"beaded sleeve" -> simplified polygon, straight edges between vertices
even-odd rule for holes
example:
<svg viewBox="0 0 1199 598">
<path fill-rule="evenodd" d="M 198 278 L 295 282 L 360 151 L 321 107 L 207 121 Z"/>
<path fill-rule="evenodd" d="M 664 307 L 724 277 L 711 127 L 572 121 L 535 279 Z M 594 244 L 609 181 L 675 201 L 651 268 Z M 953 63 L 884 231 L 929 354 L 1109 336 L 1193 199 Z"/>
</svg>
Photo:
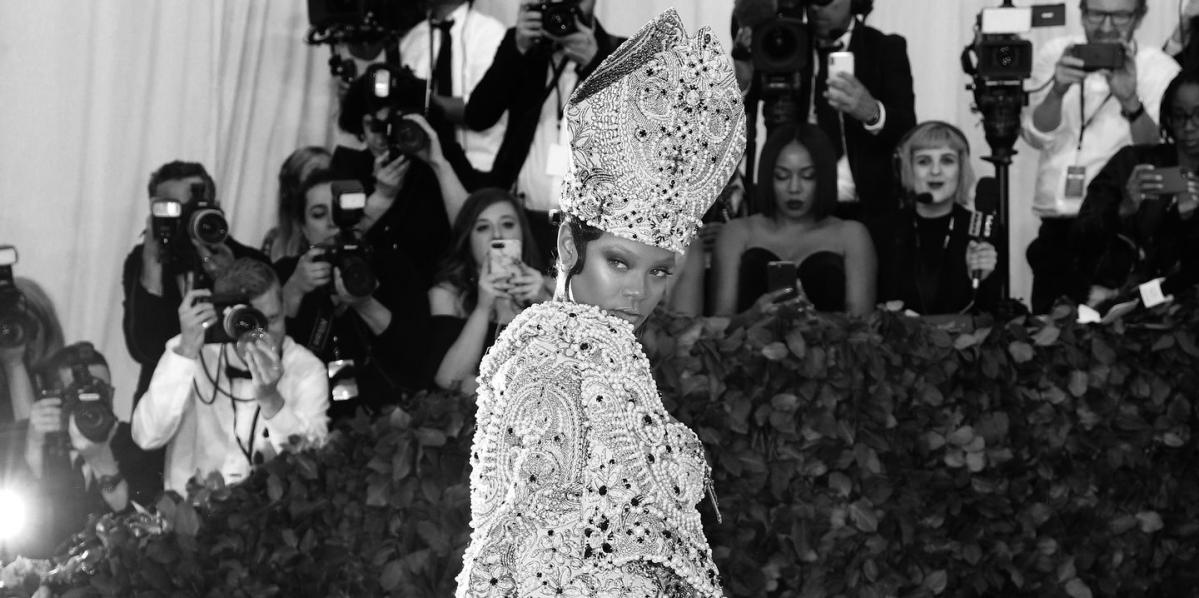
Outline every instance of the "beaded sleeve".
<svg viewBox="0 0 1199 598">
<path fill-rule="evenodd" d="M 528 308 L 506 330 L 481 365 L 478 422 L 472 456 L 471 490 L 472 536 L 459 579 L 458 596 L 548 596 L 574 593 L 583 596 L 720 596 L 719 581 L 695 506 L 702 498 L 709 470 L 697 437 L 663 410 L 647 361 L 628 323 L 592 307 L 556 301 Z"/>
</svg>

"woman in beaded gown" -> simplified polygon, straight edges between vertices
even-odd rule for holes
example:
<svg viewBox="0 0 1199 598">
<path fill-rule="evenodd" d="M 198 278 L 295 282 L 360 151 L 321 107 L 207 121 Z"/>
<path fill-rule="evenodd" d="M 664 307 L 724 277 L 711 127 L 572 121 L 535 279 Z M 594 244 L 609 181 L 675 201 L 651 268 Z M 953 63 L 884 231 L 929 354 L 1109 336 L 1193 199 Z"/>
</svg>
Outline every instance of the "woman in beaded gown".
<svg viewBox="0 0 1199 598">
<path fill-rule="evenodd" d="M 673 9 L 654 19 L 606 60 L 574 92 L 564 114 L 570 127 L 572 159 L 560 201 L 567 218 L 558 231 L 558 289 L 554 300 L 529 307 L 510 323 L 482 362 L 479 375 L 477 425 L 471 457 L 471 538 L 458 579 L 458 597 L 714 597 L 723 595 L 696 507 L 710 488 L 709 468 L 698 436 L 665 411 L 635 332 L 661 300 L 704 216 L 745 150 L 745 116 L 729 58 L 706 28 L 689 38 Z"/>
</svg>

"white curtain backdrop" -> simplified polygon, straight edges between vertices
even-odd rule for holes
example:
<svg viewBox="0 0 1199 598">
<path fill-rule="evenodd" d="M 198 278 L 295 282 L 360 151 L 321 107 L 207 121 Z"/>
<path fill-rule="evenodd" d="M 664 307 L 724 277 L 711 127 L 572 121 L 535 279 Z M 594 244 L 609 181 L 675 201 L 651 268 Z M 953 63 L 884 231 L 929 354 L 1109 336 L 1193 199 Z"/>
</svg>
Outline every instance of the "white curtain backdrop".
<svg viewBox="0 0 1199 598">
<path fill-rule="evenodd" d="M 121 328 L 120 265 L 142 231 L 147 214 L 146 182 L 152 169 L 172 159 L 200 160 L 212 172 L 236 239 L 255 246 L 272 224 L 277 171 L 284 158 L 298 146 L 334 144 L 335 87 L 327 69 L 328 49 L 309 47 L 301 41 L 307 25 L 305 0 L 5 0 L 0 3 L 0 211 L 0 244 L 16 244 L 22 256 L 16 272 L 39 281 L 55 300 L 69 341 L 86 339 L 94 342 L 113 364 L 119 415 L 127 419 L 136 370 L 125 348 Z M 958 59 L 979 8 L 1000 4 L 998 0 L 877 0 L 869 25 L 906 36 L 916 86 L 918 118 L 957 122 L 970 136 L 976 157 L 987 153 L 978 116 L 972 113 Z M 627 36 L 659 11 L 674 5 L 690 29 L 709 24 L 727 46 L 731 0 L 598 0 L 597 14 L 608 30 Z M 1012 172 L 1012 246 L 1013 296 L 1027 297 L 1030 279 L 1022 253 L 1038 227 L 1029 210 L 1035 154 L 1022 142 Z M 1176 23 L 1179 0 L 1150 0 L 1150 13 L 1138 36 L 1142 44 L 1160 45 Z M 510 25 L 516 15 L 517 0 L 477 0 L 478 7 Z M 1028 36 L 1034 44 L 1078 29 L 1076 2 L 1068 0 L 1068 28 L 1037 31 Z M 984 176 L 993 170 L 979 159 L 974 166 Z"/>
</svg>

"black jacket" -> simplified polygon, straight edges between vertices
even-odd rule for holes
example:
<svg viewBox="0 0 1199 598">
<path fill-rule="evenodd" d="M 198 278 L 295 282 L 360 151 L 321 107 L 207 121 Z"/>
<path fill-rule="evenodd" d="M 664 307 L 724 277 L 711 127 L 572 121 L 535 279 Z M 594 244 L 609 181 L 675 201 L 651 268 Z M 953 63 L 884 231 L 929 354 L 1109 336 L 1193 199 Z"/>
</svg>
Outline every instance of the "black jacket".
<svg viewBox="0 0 1199 598">
<path fill-rule="evenodd" d="M 1006 268 L 999 262 L 994 272 L 981 282 L 977 295 L 973 296 L 972 283 L 965 259 L 969 236 L 969 228 L 972 211 L 956 204 L 948 219 L 920 219 L 912 206 L 900 211 L 893 227 L 893 236 L 878 245 L 879 255 L 888 257 L 888 267 L 880 271 L 880 301 L 901 300 L 907 308 L 923 315 L 955 314 L 970 306 L 973 299 L 975 311 L 992 311 L 1000 300 L 1000 281 L 1006 280 Z M 988 241 L 999 250 L 1003 239 L 996 238 Z"/>
<path fill-rule="evenodd" d="M 552 52 L 548 45 L 537 46 L 522 56 L 515 45 L 515 28 L 509 28 L 498 48 L 491 66 L 474 89 L 466 106 L 464 117 L 467 126 L 475 130 L 484 130 L 494 125 L 504 113 L 508 113 L 507 127 L 491 171 L 486 178 L 486 185 L 510 189 L 518 176 L 528 155 L 540 117 L 542 104 L 549 96 L 546 79 Z M 585 78 L 626 39 L 608 34 L 597 20 L 595 26 L 597 53 L 591 64 L 577 69 L 580 83 Z"/>
<path fill-rule="evenodd" d="M 140 282 L 142 271 L 142 244 L 137 244 L 126 258 L 123 268 L 122 284 L 124 293 L 123 310 L 123 330 L 126 344 L 131 356 L 141 366 L 138 383 L 134 395 L 134 406 L 148 387 L 153 373 L 169 339 L 180 333 L 178 310 L 182 297 L 175 277 L 164 271 L 162 296 L 156 296 L 148 292 Z M 235 259 L 247 257 L 270 263 L 267 257 L 257 250 L 244 246 L 230 237 L 225 243 L 230 249 Z"/>
<path fill-rule="evenodd" d="M 883 129 L 876 134 L 867 131 L 863 123 L 849 116 L 843 117 L 846 152 L 861 203 L 858 216 L 869 225 L 878 226 L 889 232 L 888 218 L 900 209 L 893 163 L 895 149 L 902 137 L 916 125 L 915 104 L 912 75 L 904 37 L 883 33 L 858 21 L 854 26 L 848 50 L 854 55 L 855 76 L 885 108 L 886 118 Z M 800 102 L 803 118 L 809 114 L 813 80 L 813 63 L 803 71 Z M 837 124 L 820 122 L 820 126 L 827 132 L 836 131 Z M 881 246 L 884 240 L 875 235 L 875 244 Z M 816 102 L 828 102 L 824 97 L 816 97 Z"/>
<path fill-rule="evenodd" d="M 1090 183 L 1079 213 L 1072 224 L 1071 238 L 1079 271 L 1093 285 L 1115 288 L 1139 283 L 1183 269 L 1194 271 L 1199 269 L 1199 213 L 1183 221 L 1170 195 L 1143 201 L 1135 214 L 1121 217 L 1119 209 L 1129 177 L 1137 164 L 1148 164 L 1157 167 L 1178 166 L 1177 148 L 1172 144 L 1126 146 L 1116 153 Z M 1086 289 L 1075 289 L 1078 298 L 1085 298 Z"/>
</svg>

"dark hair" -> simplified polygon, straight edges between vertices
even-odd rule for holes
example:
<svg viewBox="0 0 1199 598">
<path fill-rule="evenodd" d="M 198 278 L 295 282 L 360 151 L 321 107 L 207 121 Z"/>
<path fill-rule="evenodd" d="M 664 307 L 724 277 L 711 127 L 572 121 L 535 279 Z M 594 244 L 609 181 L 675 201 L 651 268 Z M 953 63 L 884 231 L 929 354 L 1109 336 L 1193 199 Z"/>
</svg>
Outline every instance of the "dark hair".
<svg viewBox="0 0 1199 598">
<path fill-rule="evenodd" d="M 351 83 L 341 101 L 338 119 L 338 125 L 343 131 L 359 137 L 365 134 L 362 121 L 365 115 L 374 114 L 380 110 L 389 106 L 388 99 L 376 97 L 374 93 L 374 72 L 386 68 L 384 65 L 371 65 L 366 72 Z"/>
<path fill-rule="evenodd" d="M 47 365 L 47 369 L 54 370 L 69 368 L 74 365 L 84 365 L 88 366 L 99 365 L 108 368 L 108 363 L 105 357 L 96 349 L 92 343 L 85 341 L 80 341 L 62 348 L 51 357 Z"/>
<path fill-rule="evenodd" d="M 1162 137 L 1170 142 L 1174 142 L 1173 130 L 1173 110 L 1176 100 L 1176 95 L 1184 85 L 1199 85 L 1199 71 L 1184 69 L 1169 83 L 1162 96 L 1159 112 L 1160 128 Z"/>
<path fill-rule="evenodd" d="M 157 186 L 167 181 L 179 180 L 194 177 L 201 178 L 205 186 L 205 198 L 212 203 L 216 201 L 216 191 L 214 181 L 202 164 L 193 162 L 173 161 L 161 166 L 151 174 L 148 185 L 148 197 L 155 197 Z"/>
<path fill-rule="evenodd" d="M 778 211 L 772 183 L 773 173 L 783 149 L 792 142 L 797 143 L 808 151 L 816 172 L 816 188 L 812 214 L 818 221 L 829 215 L 837 208 L 837 157 L 831 143 L 820 128 L 806 123 L 791 123 L 778 126 L 768 137 L 763 146 L 759 159 L 755 196 L 758 211 L 771 218 Z"/>
<path fill-rule="evenodd" d="M 461 294 L 464 309 L 468 312 L 474 308 L 477 301 L 477 274 L 480 265 L 475 261 L 470 242 L 472 228 L 482 212 L 493 205 L 506 202 L 513 207 L 521 227 L 522 237 L 522 262 L 541 273 L 545 267 L 541 252 L 532 233 L 526 214 L 516 197 L 504 189 L 491 187 L 477 190 L 468 196 L 454 221 L 450 248 L 434 280 L 434 284 L 447 283 Z"/>
<path fill-rule="evenodd" d="M 571 214 L 565 214 L 563 222 L 569 227 L 576 250 L 577 260 L 567 273 L 567 282 L 572 277 L 582 272 L 586 261 L 586 250 L 589 243 L 599 238 L 605 233 L 602 229 L 586 223 Z"/>
<path fill-rule="evenodd" d="M 251 300 L 261 296 L 280 284 L 277 275 L 271 266 L 259 260 L 251 258 L 238 258 L 213 282 L 213 294 L 230 295 L 242 295 Z"/>
<path fill-rule="evenodd" d="M 1147 0 L 1138 0 L 1138 5 L 1135 11 L 1141 18 L 1147 13 L 1148 9 L 1148 5 Z M 1079 10 L 1085 10 L 1087 5 L 1087 0 L 1080 0 L 1079 5 Z"/>
<path fill-rule="evenodd" d="M 271 260 L 277 260 L 283 257 L 297 255 L 302 252 L 300 226 L 304 221 L 306 181 L 321 171 L 327 169 L 330 156 L 328 151 L 318 146 L 309 146 L 295 150 L 284 162 L 278 175 L 279 185 L 276 228 L 277 236 L 271 246 Z M 325 166 L 309 172 L 307 177 L 302 176 L 306 167 L 317 159 L 325 159 Z"/>
<path fill-rule="evenodd" d="M 874 0 L 851 0 L 851 13 L 857 15 L 868 16 L 873 10 Z"/>
</svg>

